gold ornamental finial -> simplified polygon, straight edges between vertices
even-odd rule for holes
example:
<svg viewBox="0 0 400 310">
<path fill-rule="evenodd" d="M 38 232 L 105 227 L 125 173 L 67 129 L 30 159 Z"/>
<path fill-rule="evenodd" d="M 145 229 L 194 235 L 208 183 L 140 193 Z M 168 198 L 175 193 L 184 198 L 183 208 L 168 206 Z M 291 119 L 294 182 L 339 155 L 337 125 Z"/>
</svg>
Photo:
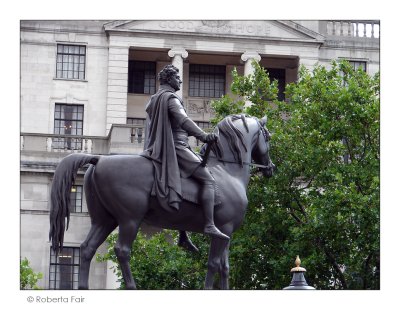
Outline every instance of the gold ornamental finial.
<svg viewBox="0 0 400 310">
<path fill-rule="evenodd" d="M 299 257 L 299 255 L 297 255 L 295 262 L 296 267 L 300 267 L 301 261 Z"/>
<path fill-rule="evenodd" d="M 306 270 L 305 268 L 301 267 L 300 268 L 301 261 L 299 257 L 299 255 L 297 255 L 295 262 L 296 267 L 292 268 L 291 271 L 292 272 L 305 272 Z"/>
</svg>

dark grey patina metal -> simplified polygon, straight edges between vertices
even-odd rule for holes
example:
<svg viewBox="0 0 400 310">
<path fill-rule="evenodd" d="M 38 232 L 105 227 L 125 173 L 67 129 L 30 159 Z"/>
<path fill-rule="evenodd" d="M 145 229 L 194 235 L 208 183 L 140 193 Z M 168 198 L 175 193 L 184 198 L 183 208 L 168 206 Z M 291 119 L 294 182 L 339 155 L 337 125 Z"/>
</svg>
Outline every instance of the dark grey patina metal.
<svg viewBox="0 0 400 310">
<path fill-rule="evenodd" d="M 160 199 L 152 195 L 155 175 L 154 161 L 139 155 L 115 155 L 105 156 L 85 154 L 72 154 L 62 159 L 56 169 L 51 187 L 50 234 L 53 249 L 57 251 L 63 247 L 65 228 L 68 228 L 70 190 L 79 168 L 89 165 L 84 177 L 84 187 L 88 210 L 91 218 L 91 227 L 86 239 L 81 245 L 79 289 L 88 289 L 88 280 L 91 261 L 97 249 L 115 228 L 119 226 L 119 234 L 115 247 L 115 251 L 127 289 L 135 289 L 136 285 L 131 272 L 129 263 L 132 244 L 142 222 L 162 228 L 203 233 L 207 219 L 199 203 L 180 197 L 179 208 L 167 210 L 161 206 Z M 219 202 L 215 209 L 214 216 L 215 224 L 221 233 L 230 238 L 235 230 L 239 228 L 245 215 L 248 201 L 247 188 L 250 177 L 250 164 L 253 160 L 264 167 L 261 170 L 266 177 L 272 176 L 275 167 L 269 156 L 269 134 L 265 128 L 266 118 L 262 119 L 241 115 L 227 117 L 217 125 L 216 130 L 219 134 L 219 138 L 212 146 L 207 166 L 217 185 Z M 230 240 L 211 234 L 211 239 L 205 284 L 206 289 L 213 289 L 214 277 L 218 272 L 220 279 L 220 288 L 229 289 L 229 250 Z M 186 187 L 189 183 L 189 190 L 199 196 L 199 185 L 189 177 L 183 181 Z M 201 168 L 201 160 L 197 165 Z"/>
<path fill-rule="evenodd" d="M 152 191 L 157 198 L 160 205 L 168 211 L 172 208 L 178 210 L 183 196 L 183 190 L 181 177 L 195 179 L 199 187 L 199 199 L 205 219 L 204 232 L 208 235 L 228 240 L 229 236 L 222 233 L 214 224 L 215 180 L 206 166 L 202 164 L 201 160 L 191 149 L 188 142 L 188 137 L 193 136 L 206 143 L 212 143 L 218 139 L 218 135 L 214 133 L 207 134 L 192 121 L 186 113 L 182 99 L 175 92 L 179 90 L 182 82 L 179 75 L 179 71 L 174 65 L 167 65 L 159 73 L 160 88 L 151 98 L 146 107 L 147 115 L 145 145 L 142 155 L 151 160 L 154 168 L 154 183 Z"/>
<path fill-rule="evenodd" d="M 305 279 L 304 274 L 306 271 L 306 269 L 300 266 L 301 261 L 300 260 L 298 255 L 295 262 L 297 266 L 291 269 L 292 276 L 292 280 L 289 286 L 284 288 L 284 290 L 315 290 L 315 288 L 311 286 L 309 286 Z"/>
</svg>

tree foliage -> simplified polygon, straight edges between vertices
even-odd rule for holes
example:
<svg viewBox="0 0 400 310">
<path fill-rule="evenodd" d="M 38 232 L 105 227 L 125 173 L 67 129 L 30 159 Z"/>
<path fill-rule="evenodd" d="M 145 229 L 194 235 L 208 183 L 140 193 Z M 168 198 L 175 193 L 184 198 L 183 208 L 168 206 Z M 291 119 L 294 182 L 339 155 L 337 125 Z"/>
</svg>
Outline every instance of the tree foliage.
<svg viewBox="0 0 400 310">
<path fill-rule="evenodd" d="M 31 267 L 29 262 L 27 258 L 24 258 L 24 259 L 20 261 L 20 289 L 22 290 L 35 289 L 41 289 L 37 285 L 38 280 L 42 279 L 43 275 L 42 273 L 35 273 Z"/>
<path fill-rule="evenodd" d="M 244 224 L 232 241 L 231 261 L 233 286 L 240 288 L 282 288 L 288 284 L 287 273 L 297 254 L 302 257 L 303 265 L 307 267 L 307 278 L 316 288 L 327 289 L 337 288 L 348 289 L 378 289 L 380 264 L 379 225 L 379 74 L 371 77 L 361 70 L 355 70 L 346 62 L 332 62 L 330 69 L 317 65 L 311 72 L 303 67 L 299 70 L 299 82 L 286 87 L 286 101 L 277 101 L 277 90 L 263 91 L 261 85 L 267 88 L 277 88 L 269 79 L 268 73 L 254 62 L 255 74 L 248 77 L 235 77 L 232 90 L 241 97 L 250 99 L 254 104 L 248 108 L 243 106 L 242 112 L 260 117 L 266 114 L 269 118 L 268 127 L 273 134 L 271 145 L 271 156 L 278 169 L 274 177 L 268 180 L 254 176 L 249 189 L 249 209 Z M 213 103 L 218 112 L 220 106 L 229 106 L 229 101 L 227 97 Z"/>
<path fill-rule="evenodd" d="M 309 284 L 319 289 L 380 289 L 380 259 L 379 162 L 380 158 L 379 133 L 379 74 L 370 76 L 361 70 L 355 70 L 346 62 L 332 62 L 330 68 L 316 65 L 312 71 L 300 67 L 298 82 L 286 86 L 285 101 L 277 100 L 278 89 L 276 81 L 271 81 L 267 72 L 254 61 L 254 74 L 240 77 L 235 69 L 233 73 L 232 93 L 212 102 L 216 115 L 213 124 L 230 114 L 243 113 L 259 117 L 268 116 L 268 128 L 272 134 L 270 155 L 278 170 L 272 178 L 266 179 L 254 174 L 248 188 L 249 207 L 242 227 L 233 235 L 230 250 L 230 284 L 233 289 L 281 289 L 290 283 L 291 277 L 289 272 L 297 254 L 301 257 L 303 266 L 307 269 L 306 277 Z M 200 256 L 185 252 L 171 242 L 177 236 L 175 232 L 159 233 L 149 240 L 140 234 L 134 244 L 132 254 L 131 267 L 139 288 L 158 289 L 199 289 L 203 287 L 207 259 L 208 241 L 203 235 L 192 234 L 193 241 L 202 249 Z M 108 252 L 102 259 L 116 260 L 112 249 L 116 236 L 109 237 L 110 245 Z M 252 106 L 246 106 L 245 101 L 252 101 Z M 119 266 L 116 271 L 121 279 Z"/>
<path fill-rule="evenodd" d="M 193 235 L 192 239 L 200 249 L 199 254 L 193 254 L 186 251 L 175 245 L 178 237 L 178 232 L 174 231 L 165 230 L 148 238 L 145 234 L 139 232 L 133 244 L 130 263 L 132 274 L 135 280 L 138 289 L 198 289 L 202 288 L 204 283 L 207 258 L 208 243 L 206 238 L 201 235 Z M 125 286 L 122 276 L 121 270 L 114 251 L 114 246 L 118 237 L 118 233 L 114 233 L 107 238 L 108 245 L 106 254 L 97 256 L 98 261 L 112 260 L 115 264 L 114 272 L 121 283 L 120 288 L 124 288 Z"/>
</svg>

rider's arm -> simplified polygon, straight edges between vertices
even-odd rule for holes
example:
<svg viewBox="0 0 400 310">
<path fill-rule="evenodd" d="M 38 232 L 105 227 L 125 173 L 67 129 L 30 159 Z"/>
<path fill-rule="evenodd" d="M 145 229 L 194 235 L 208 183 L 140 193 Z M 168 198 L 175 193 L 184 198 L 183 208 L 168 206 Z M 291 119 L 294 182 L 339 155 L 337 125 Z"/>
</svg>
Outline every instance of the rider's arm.
<svg viewBox="0 0 400 310">
<path fill-rule="evenodd" d="M 171 121 L 174 121 L 178 123 L 182 129 L 186 131 L 188 135 L 193 136 L 197 138 L 203 142 L 206 138 L 207 134 L 194 122 L 188 117 L 182 105 L 179 100 L 175 98 L 171 98 L 168 102 L 168 107 L 169 113 L 171 117 Z"/>
</svg>

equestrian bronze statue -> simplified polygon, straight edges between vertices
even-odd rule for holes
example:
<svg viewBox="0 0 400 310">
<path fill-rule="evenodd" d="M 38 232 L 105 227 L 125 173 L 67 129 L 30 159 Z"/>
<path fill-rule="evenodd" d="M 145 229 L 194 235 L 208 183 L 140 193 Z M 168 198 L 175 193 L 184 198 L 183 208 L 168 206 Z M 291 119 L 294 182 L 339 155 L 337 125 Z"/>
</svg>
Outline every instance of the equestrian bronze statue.
<svg viewBox="0 0 400 310">
<path fill-rule="evenodd" d="M 64 232 L 68 226 L 70 214 L 69 208 L 70 191 L 79 168 L 88 166 L 84 179 L 84 187 L 88 211 L 91 218 L 91 227 L 86 239 L 81 245 L 79 289 L 88 289 L 90 263 L 97 249 L 115 228 L 119 226 L 119 234 L 115 247 L 115 251 L 127 290 L 136 288 L 129 264 L 132 244 L 142 222 L 165 229 L 179 230 L 183 235 L 185 231 L 208 234 L 211 238 L 205 287 L 212 290 L 215 273 L 219 273 L 221 289 L 229 289 L 229 244 L 233 232 L 239 228 L 243 220 L 248 203 L 246 191 L 250 179 L 251 165 L 257 165 L 266 177 L 271 177 L 275 167 L 269 156 L 269 145 L 270 135 L 265 126 L 266 118 L 260 119 L 243 115 L 233 115 L 227 117 L 217 124 L 212 134 L 206 134 L 188 119 L 179 97 L 173 95 L 175 88 L 169 83 L 159 88 L 165 95 L 160 94 L 155 100 L 161 99 L 168 103 L 163 105 L 149 103 L 147 107 L 148 119 L 146 130 L 145 151 L 140 155 L 113 155 L 105 156 L 85 154 L 72 154 L 61 160 L 55 172 L 51 190 L 50 237 L 53 248 L 56 252 L 63 248 Z M 192 152 L 187 144 L 187 135 L 193 135 L 205 143 L 203 147 L 203 156 L 208 158 L 207 165 L 202 165 L 202 158 Z M 167 112 L 161 110 L 169 107 L 181 115 L 165 117 Z M 162 135 L 161 146 L 157 139 Z M 176 83 L 180 84 L 180 80 L 176 79 Z"/>
</svg>

